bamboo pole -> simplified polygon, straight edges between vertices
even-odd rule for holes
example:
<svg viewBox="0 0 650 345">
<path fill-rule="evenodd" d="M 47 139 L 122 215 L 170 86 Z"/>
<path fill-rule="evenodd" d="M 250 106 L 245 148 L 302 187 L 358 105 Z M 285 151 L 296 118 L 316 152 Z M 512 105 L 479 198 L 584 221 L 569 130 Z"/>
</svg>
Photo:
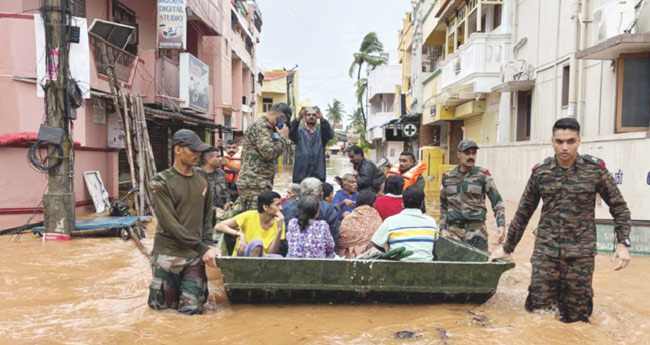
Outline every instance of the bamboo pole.
<svg viewBox="0 0 650 345">
<path fill-rule="evenodd" d="M 130 121 L 128 113 L 128 107 L 124 93 L 121 93 L 121 98 L 124 108 L 124 117 L 125 131 L 127 151 L 127 159 L 129 163 L 130 167 L 131 179 L 133 189 L 136 187 L 136 179 L 134 162 L 132 154 L 132 140 L 130 126 Z M 140 211 L 139 207 L 138 200 L 135 200 L 135 204 L 136 214 L 140 215 Z"/>
</svg>

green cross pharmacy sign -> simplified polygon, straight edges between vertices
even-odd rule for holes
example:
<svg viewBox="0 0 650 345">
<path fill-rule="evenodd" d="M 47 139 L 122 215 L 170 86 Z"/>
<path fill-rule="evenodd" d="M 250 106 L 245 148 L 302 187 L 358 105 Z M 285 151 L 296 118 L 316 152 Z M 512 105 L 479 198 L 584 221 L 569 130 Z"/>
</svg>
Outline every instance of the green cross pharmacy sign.
<svg viewBox="0 0 650 345">
<path fill-rule="evenodd" d="M 402 130 L 403 135 L 407 137 L 412 137 L 416 135 L 417 133 L 417 128 L 415 124 L 410 123 L 405 125 L 404 126 Z"/>
</svg>

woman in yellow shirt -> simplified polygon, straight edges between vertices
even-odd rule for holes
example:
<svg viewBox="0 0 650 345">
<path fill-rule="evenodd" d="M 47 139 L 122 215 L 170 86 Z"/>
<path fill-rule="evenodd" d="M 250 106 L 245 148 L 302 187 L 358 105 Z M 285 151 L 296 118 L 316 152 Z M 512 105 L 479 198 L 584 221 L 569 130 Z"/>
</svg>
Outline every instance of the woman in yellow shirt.
<svg viewBox="0 0 650 345">
<path fill-rule="evenodd" d="M 234 217 L 221 222 L 216 225 L 214 230 L 237 237 L 233 256 L 256 256 L 277 255 L 280 246 L 280 242 L 285 239 L 284 224 L 281 202 L 281 196 L 277 193 L 273 191 L 265 191 L 258 195 L 258 209 L 244 212 Z"/>
</svg>

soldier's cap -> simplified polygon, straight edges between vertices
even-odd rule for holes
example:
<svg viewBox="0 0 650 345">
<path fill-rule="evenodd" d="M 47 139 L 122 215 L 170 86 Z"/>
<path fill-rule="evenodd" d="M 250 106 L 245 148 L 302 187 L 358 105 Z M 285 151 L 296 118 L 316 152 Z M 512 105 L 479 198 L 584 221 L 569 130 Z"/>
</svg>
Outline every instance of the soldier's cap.
<svg viewBox="0 0 650 345">
<path fill-rule="evenodd" d="M 203 152 L 209 149 L 211 146 L 203 142 L 196 133 L 190 130 L 186 129 L 181 129 L 176 131 L 172 137 L 172 146 L 178 146 L 187 147 L 195 151 Z"/>
<path fill-rule="evenodd" d="M 479 149 L 479 147 L 476 143 L 475 141 L 469 139 L 465 139 L 461 141 L 458 146 L 458 151 L 464 152 L 465 151 L 471 148 L 474 148 Z"/>
</svg>

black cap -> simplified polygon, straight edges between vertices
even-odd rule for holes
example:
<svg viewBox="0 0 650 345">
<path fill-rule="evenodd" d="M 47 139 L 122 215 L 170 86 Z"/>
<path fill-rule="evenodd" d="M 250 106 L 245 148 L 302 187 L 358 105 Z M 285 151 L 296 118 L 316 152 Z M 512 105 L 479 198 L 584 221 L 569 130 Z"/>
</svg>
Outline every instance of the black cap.
<svg viewBox="0 0 650 345">
<path fill-rule="evenodd" d="M 209 148 L 202 152 L 207 153 L 214 152 L 218 152 L 220 151 L 216 148 L 217 147 L 211 146 Z"/>
<path fill-rule="evenodd" d="M 195 132 L 187 129 L 180 129 L 173 134 L 172 141 L 172 146 L 181 146 L 188 147 L 192 150 L 202 152 L 208 150 L 211 146 L 204 143 Z"/>
</svg>

